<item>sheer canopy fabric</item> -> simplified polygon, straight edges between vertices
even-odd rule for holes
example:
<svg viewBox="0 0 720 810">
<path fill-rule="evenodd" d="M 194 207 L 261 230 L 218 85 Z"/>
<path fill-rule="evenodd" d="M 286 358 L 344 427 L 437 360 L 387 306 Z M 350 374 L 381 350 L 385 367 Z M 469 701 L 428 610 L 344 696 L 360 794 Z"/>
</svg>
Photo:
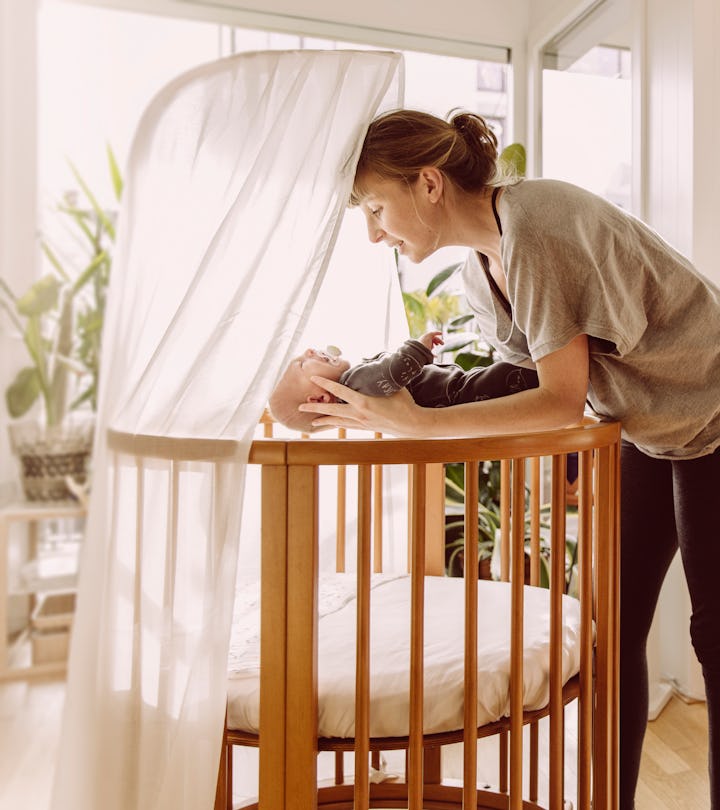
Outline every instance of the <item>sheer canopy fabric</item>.
<svg viewBox="0 0 720 810">
<path fill-rule="evenodd" d="M 151 102 L 139 126 L 129 160 L 105 327 L 100 404 L 93 461 L 93 488 L 82 560 L 65 711 L 52 802 L 52 810 L 198 810 L 212 807 L 225 706 L 226 665 L 239 544 L 247 449 L 269 392 L 305 330 L 339 232 L 365 127 L 380 108 L 399 104 L 400 55 L 385 52 L 299 51 L 246 54 L 197 68 L 173 81 Z M 142 462 L 108 447 L 108 430 L 157 436 L 237 440 L 239 454 L 221 465 L 160 459 Z M 390 334 L 384 326 L 385 302 L 376 300 L 376 327 L 361 326 L 372 353 L 386 346 Z"/>
</svg>

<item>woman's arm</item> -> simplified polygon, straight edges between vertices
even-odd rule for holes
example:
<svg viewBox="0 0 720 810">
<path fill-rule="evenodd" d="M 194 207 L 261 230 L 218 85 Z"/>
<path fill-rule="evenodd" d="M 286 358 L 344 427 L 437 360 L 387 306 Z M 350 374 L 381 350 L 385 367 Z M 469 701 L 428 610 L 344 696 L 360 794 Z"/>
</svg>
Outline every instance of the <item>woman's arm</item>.
<svg viewBox="0 0 720 810">
<path fill-rule="evenodd" d="M 313 377 L 314 382 L 345 401 L 345 403 L 304 403 L 299 410 L 318 413 L 317 425 L 367 429 L 399 436 L 430 438 L 453 436 L 484 436 L 503 433 L 520 433 L 561 428 L 577 423 L 582 417 L 586 400 L 589 376 L 588 336 L 581 334 L 561 349 L 545 357 L 536 364 L 540 387 L 504 397 L 443 408 L 424 408 L 415 404 L 406 388 L 391 397 L 382 399 L 364 396 L 333 381 Z"/>
</svg>

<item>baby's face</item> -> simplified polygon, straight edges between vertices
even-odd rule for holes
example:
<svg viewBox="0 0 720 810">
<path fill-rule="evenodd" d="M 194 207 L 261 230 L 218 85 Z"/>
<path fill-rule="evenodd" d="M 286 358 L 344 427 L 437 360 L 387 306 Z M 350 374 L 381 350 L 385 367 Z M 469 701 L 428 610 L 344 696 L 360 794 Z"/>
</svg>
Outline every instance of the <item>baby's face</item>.
<svg viewBox="0 0 720 810">
<path fill-rule="evenodd" d="M 285 378 L 297 391 L 303 392 L 305 400 L 324 399 L 328 397 L 327 392 L 309 379 L 313 376 L 317 376 L 337 381 L 350 366 L 350 363 L 339 355 L 331 355 L 323 351 L 310 348 L 290 363 Z"/>
<path fill-rule="evenodd" d="M 309 348 L 299 357 L 293 362 L 298 363 L 301 374 L 309 379 L 312 376 L 319 376 L 337 381 L 340 377 L 350 366 L 349 362 L 341 357 L 340 354 L 333 355 L 317 349 Z"/>
</svg>

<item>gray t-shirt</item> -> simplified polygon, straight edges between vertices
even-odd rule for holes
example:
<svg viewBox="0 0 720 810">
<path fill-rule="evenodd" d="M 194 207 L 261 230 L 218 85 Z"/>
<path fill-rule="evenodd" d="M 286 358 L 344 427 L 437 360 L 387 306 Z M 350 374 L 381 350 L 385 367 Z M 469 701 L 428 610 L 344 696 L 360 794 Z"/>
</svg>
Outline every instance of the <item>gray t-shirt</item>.
<svg viewBox="0 0 720 810">
<path fill-rule="evenodd" d="M 504 360 L 525 366 L 563 347 L 582 333 L 590 337 L 590 403 L 597 414 L 622 421 L 624 436 L 652 456 L 667 458 L 691 458 L 709 453 L 720 445 L 720 290 L 697 271 L 692 264 L 645 224 L 604 199 L 567 183 L 550 180 L 524 180 L 505 188 L 497 206 L 502 228 L 501 250 L 512 314 L 511 318 L 490 285 L 476 252 L 470 254 L 462 271 L 467 297 L 482 332 Z"/>
</svg>

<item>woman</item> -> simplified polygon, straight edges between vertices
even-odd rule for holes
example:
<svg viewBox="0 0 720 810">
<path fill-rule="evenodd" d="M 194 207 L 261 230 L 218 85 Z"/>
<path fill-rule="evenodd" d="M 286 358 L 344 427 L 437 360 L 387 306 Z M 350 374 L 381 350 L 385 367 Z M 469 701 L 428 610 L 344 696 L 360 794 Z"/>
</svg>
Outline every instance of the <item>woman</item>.
<svg viewBox="0 0 720 810">
<path fill-rule="evenodd" d="M 457 113 L 449 122 L 417 111 L 395 111 L 372 122 L 361 152 L 351 202 L 364 210 L 371 242 L 383 242 L 418 263 L 442 246 L 459 245 L 471 248 L 462 273 L 466 294 L 484 336 L 503 360 L 537 368 L 539 387 L 502 398 L 439 409 L 419 408 L 405 390 L 385 399 L 366 397 L 333 381 L 314 380 L 345 404 L 307 403 L 299 409 L 319 414 L 315 424 L 357 427 L 416 437 L 469 436 L 552 429 L 570 425 L 580 420 L 587 400 L 598 414 L 622 421 L 621 664 L 621 810 L 632 809 L 647 718 L 648 691 L 645 647 L 660 588 L 674 554 L 679 546 L 692 600 L 691 636 L 705 677 L 710 736 L 710 788 L 714 810 L 720 810 L 720 591 L 715 580 L 720 567 L 720 535 L 713 502 L 720 490 L 720 291 L 646 225 L 608 202 L 570 184 L 549 180 L 505 181 L 497 175 L 496 138 L 479 116 Z"/>
</svg>

